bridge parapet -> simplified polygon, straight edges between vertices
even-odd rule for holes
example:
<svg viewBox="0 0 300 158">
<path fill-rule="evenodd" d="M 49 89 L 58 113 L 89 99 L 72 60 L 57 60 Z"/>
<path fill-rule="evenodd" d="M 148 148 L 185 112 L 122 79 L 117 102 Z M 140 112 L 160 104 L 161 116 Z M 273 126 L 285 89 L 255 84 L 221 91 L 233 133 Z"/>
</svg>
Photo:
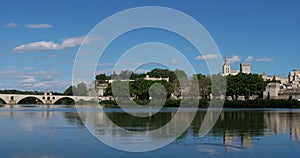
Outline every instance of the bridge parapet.
<svg viewBox="0 0 300 158">
<path fill-rule="evenodd" d="M 36 103 L 38 104 L 51 105 L 55 104 L 58 100 L 65 98 L 67 98 L 71 99 L 75 102 L 77 102 L 81 100 L 87 101 L 94 100 L 98 101 L 105 100 L 111 100 L 111 97 L 100 97 L 82 96 L 73 96 L 55 95 L 36 95 L 10 94 L 0 94 L 0 98 L 6 103 L 4 104 L 14 105 L 18 104 L 23 99 L 31 97 L 32 98 L 36 98 Z"/>
</svg>

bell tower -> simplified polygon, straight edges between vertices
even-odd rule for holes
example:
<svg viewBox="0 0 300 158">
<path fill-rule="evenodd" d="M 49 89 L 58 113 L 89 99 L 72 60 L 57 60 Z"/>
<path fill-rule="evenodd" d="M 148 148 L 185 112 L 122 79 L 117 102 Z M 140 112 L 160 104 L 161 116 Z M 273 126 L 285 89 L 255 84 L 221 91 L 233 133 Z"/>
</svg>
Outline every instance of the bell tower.
<svg viewBox="0 0 300 158">
<path fill-rule="evenodd" d="M 231 73 L 231 67 L 229 63 L 228 64 L 228 59 L 226 55 L 225 60 L 225 62 L 223 66 L 223 75 L 227 76 L 228 75 Z"/>
</svg>

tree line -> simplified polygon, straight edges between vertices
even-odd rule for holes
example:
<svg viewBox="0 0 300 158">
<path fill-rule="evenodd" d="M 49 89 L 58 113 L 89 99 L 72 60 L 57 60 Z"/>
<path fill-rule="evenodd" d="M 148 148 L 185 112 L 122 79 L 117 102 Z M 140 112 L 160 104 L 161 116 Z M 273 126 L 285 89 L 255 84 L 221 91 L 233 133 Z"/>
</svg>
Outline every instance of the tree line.
<svg viewBox="0 0 300 158">
<path fill-rule="evenodd" d="M 129 83 L 129 90 L 131 97 L 140 100 L 145 100 L 149 99 L 149 89 L 153 84 L 158 83 L 162 84 L 165 87 L 168 99 L 172 96 L 179 97 L 184 88 L 188 87 L 192 94 L 194 89 L 199 95 L 200 98 L 205 99 L 209 99 L 210 94 L 219 95 L 226 94 L 226 96 L 230 96 L 235 100 L 240 96 L 244 96 L 247 101 L 252 95 L 256 95 L 262 98 L 262 94 L 267 84 L 273 81 L 264 81 L 260 75 L 256 74 L 248 74 L 240 73 L 236 75 L 223 76 L 219 74 L 209 76 L 201 74 L 195 74 L 189 78 L 187 74 L 182 70 L 175 70 L 173 71 L 165 69 L 158 69 L 158 68 L 146 73 L 135 73 L 131 71 L 127 70 L 122 71 L 118 74 L 114 72 L 110 75 L 100 74 L 95 77 L 96 83 L 99 84 L 107 83 L 108 85 L 105 91 L 106 96 L 112 96 L 112 86 L 120 92 L 124 86 L 121 80 L 124 79 L 132 80 Z M 159 81 L 155 81 L 143 80 L 147 75 L 156 78 L 169 78 L 169 82 L 163 80 Z M 73 88 L 81 90 L 87 88 L 83 85 L 75 87 L 72 87 L 66 90 L 64 94 L 69 94 L 71 88 Z M 111 79 L 117 80 L 111 83 L 106 82 Z M 226 86 L 226 81 L 227 83 L 226 92 L 222 87 Z M 212 80 L 214 82 L 214 86 L 212 90 Z M 87 90 L 83 90 L 83 92 L 87 92 Z"/>
</svg>

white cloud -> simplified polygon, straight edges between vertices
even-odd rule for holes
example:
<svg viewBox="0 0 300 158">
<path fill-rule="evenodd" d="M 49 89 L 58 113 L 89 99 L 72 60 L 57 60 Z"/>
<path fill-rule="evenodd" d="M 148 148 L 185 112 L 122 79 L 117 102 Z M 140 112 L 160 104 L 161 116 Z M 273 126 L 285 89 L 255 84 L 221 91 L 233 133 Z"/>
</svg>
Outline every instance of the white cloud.
<svg viewBox="0 0 300 158">
<path fill-rule="evenodd" d="M 246 60 L 245 61 L 245 62 L 249 62 L 253 61 L 258 62 L 270 62 L 274 61 L 274 59 L 265 57 L 259 58 L 255 58 L 251 56 L 248 56 Z"/>
<path fill-rule="evenodd" d="M 13 51 L 41 51 L 54 50 L 58 50 L 63 48 L 58 44 L 57 44 L 52 41 L 42 41 L 40 42 L 36 42 L 25 44 L 20 45 L 14 48 Z"/>
<path fill-rule="evenodd" d="M 47 75 L 49 76 L 46 76 L 40 79 L 42 81 L 55 81 L 55 80 L 51 75 Z"/>
<path fill-rule="evenodd" d="M 255 60 L 255 58 L 251 56 L 248 56 L 245 61 L 246 62 L 250 62 L 254 60 Z"/>
<path fill-rule="evenodd" d="M 50 88 L 51 90 L 55 89 L 63 91 L 67 87 L 72 84 L 71 83 L 71 82 L 65 80 L 61 81 L 53 80 L 55 81 L 41 81 L 31 82 L 25 83 L 19 82 L 19 87 L 22 87 L 22 89 L 30 90 L 37 89 L 44 90 Z"/>
<path fill-rule="evenodd" d="M 254 61 L 261 62 L 270 62 L 274 61 L 274 59 L 265 57 L 261 58 L 254 59 L 256 60 Z"/>
<path fill-rule="evenodd" d="M 10 28 L 15 28 L 19 26 L 15 23 L 10 23 L 8 24 L 7 24 L 3 27 Z"/>
<path fill-rule="evenodd" d="M 19 82 L 21 85 L 32 84 L 37 82 L 37 80 L 33 77 L 29 77 L 27 78 L 26 78 L 22 80 Z"/>
<path fill-rule="evenodd" d="M 33 29 L 39 29 L 48 28 L 52 28 L 52 25 L 48 24 L 26 24 L 25 27 Z"/>
<path fill-rule="evenodd" d="M 23 70 L 17 70 L 7 69 L 5 70 L 0 71 L 0 76 L 1 76 L 0 80 L 5 80 L 18 79 L 35 78 L 43 78 L 50 75 L 50 76 L 54 76 L 62 73 L 54 71 L 39 71 L 27 72 Z"/>
<path fill-rule="evenodd" d="M 63 50 L 63 49 L 72 48 L 80 45 L 82 42 L 84 40 L 84 43 L 82 44 L 86 44 L 91 42 L 95 39 L 84 39 L 86 37 L 82 36 L 78 36 L 80 37 L 74 37 L 66 39 L 63 40 L 61 44 L 53 42 L 54 41 L 46 41 L 34 42 L 26 44 L 23 44 L 18 46 L 13 49 L 13 52 L 18 52 L 31 51 L 35 52 L 42 51 Z"/>
<path fill-rule="evenodd" d="M 241 61 L 241 57 L 239 56 L 234 55 L 234 57 L 233 55 L 230 59 L 229 57 L 228 60 L 229 64 L 233 64 L 237 62 L 240 62 Z"/>
<path fill-rule="evenodd" d="M 4 85 L 2 86 L 0 85 L 2 89 L 12 89 L 27 90 L 31 90 L 29 91 L 35 90 L 42 91 L 48 88 L 49 88 L 54 91 L 59 91 L 63 92 L 70 84 L 71 86 L 71 81 L 65 80 L 59 80 L 52 77 L 54 76 L 65 75 L 65 73 L 63 73 L 55 71 L 36 71 L 28 72 L 21 69 L 19 70 L 5 69 L 7 70 L 0 70 L 0 74 L 1 78 L 0 79 L 0 83 Z"/>
<path fill-rule="evenodd" d="M 202 55 L 195 58 L 197 60 L 204 60 L 215 59 L 220 58 L 220 55 L 216 54 L 208 54 L 206 55 Z"/>
<path fill-rule="evenodd" d="M 27 66 L 22 69 L 27 70 L 32 70 L 36 68 L 31 66 Z"/>
</svg>

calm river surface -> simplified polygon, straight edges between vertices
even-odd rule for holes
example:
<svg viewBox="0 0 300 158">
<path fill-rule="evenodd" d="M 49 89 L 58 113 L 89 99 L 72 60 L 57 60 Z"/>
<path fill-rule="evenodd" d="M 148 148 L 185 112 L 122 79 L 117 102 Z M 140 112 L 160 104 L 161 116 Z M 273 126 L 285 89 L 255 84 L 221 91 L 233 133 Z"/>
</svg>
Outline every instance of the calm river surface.
<svg viewBox="0 0 300 158">
<path fill-rule="evenodd" d="M 134 153 L 124 152 L 107 146 L 99 141 L 85 128 L 74 107 L 61 105 L 49 106 L 42 105 L 38 106 L 34 105 L 30 106 L 18 105 L 12 106 L 0 105 L 0 157 L 23 158 L 23 157 L 34 158 L 40 157 L 45 158 L 63 158 L 67 157 L 74 158 L 78 157 L 82 158 L 105 157 L 134 157 L 138 158 L 155 157 L 184 157 L 188 158 L 199 157 L 270 157 L 274 158 L 278 157 L 299 157 L 300 153 L 300 110 L 296 109 L 224 109 L 219 119 L 210 133 L 204 137 L 200 138 L 197 133 L 201 125 L 204 116 L 206 112 L 205 109 L 198 110 L 195 118 L 191 125 L 182 136 L 168 146 L 154 151 L 143 153 Z M 158 113 L 151 117 L 142 119 L 136 119 L 129 116 L 119 109 L 104 109 L 106 115 L 116 124 L 126 129 L 134 131 L 153 130 L 160 127 L 168 122 L 177 110 L 173 108 L 165 108 L 162 112 Z M 115 134 L 116 137 L 126 137 L 126 135 Z M 80 112 L 85 110 L 85 107 L 79 109 Z"/>
</svg>

